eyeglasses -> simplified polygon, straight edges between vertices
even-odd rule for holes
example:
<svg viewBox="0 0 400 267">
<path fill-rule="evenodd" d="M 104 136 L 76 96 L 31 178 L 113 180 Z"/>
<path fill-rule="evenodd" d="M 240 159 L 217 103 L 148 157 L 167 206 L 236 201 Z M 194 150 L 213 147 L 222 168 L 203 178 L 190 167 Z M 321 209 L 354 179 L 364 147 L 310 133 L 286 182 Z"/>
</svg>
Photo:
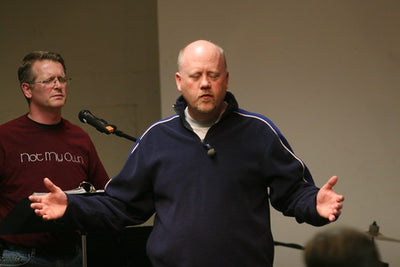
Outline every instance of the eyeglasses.
<svg viewBox="0 0 400 267">
<path fill-rule="evenodd" d="M 51 86 L 55 85 L 57 81 L 61 84 L 66 84 L 71 81 L 71 78 L 61 77 L 63 76 L 58 76 L 56 77 L 52 77 L 48 79 L 35 82 L 28 82 L 31 84 L 37 84 L 35 83 L 41 84 L 47 86 Z"/>
</svg>

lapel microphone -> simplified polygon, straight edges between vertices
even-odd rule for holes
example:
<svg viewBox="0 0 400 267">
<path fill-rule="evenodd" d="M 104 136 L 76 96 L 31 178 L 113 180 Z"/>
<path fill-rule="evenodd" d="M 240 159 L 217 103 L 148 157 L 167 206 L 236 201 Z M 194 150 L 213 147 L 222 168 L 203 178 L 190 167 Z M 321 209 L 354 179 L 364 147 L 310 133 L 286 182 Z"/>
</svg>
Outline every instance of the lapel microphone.
<svg viewBox="0 0 400 267">
<path fill-rule="evenodd" d="M 209 144 L 204 144 L 205 148 L 207 151 L 207 155 L 211 157 L 214 157 L 216 154 L 216 150 Z"/>
</svg>

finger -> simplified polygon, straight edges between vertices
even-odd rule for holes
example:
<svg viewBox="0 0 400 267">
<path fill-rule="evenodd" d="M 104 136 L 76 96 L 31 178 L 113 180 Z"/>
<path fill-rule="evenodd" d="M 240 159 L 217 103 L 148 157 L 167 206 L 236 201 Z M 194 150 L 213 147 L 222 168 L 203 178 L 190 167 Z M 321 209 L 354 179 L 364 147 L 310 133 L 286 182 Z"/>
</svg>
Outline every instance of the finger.
<svg viewBox="0 0 400 267">
<path fill-rule="evenodd" d="M 43 196 L 31 195 L 29 197 L 28 195 L 28 199 L 32 202 L 39 203 L 41 203 L 43 199 Z"/>
<path fill-rule="evenodd" d="M 36 196 L 31 195 L 27 197 L 29 198 L 28 199 L 32 202 L 40 202 L 40 198 Z"/>
<path fill-rule="evenodd" d="M 336 220 L 336 216 L 332 214 L 330 215 L 329 216 L 329 220 L 330 222 L 334 222 Z"/>
<path fill-rule="evenodd" d="M 34 211 L 37 216 L 43 217 L 44 214 L 42 210 L 38 209 L 35 209 Z"/>
<path fill-rule="evenodd" d="M 35 209 L 39 209 L 43 206 L 41 204 L 37 203 L 32 203 L 30 206 L 31 208 L 37 210 Z"/>
</svg>

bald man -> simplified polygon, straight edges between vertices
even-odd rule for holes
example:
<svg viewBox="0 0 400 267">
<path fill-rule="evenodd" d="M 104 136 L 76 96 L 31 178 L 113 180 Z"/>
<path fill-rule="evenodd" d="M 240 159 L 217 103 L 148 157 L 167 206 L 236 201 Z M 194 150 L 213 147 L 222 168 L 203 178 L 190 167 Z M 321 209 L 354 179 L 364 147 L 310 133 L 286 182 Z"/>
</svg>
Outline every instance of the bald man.
<svg viewBox="0 0 400 267">
<path fill-rule="evenodd" d="M 305 222 L 314 225 L 323 225 L 336 220 L 341 213 L 343 197 L 332 190 L 338 179 L 335 175 L 321 188 L 316 187 L 306 166 L 293 152 L 285 138 L 272 122 L 264 116 L 240 109 L 232 93 L 228 92 L 229 74 L 223 49 L 212 42 L 199 40 L 188 45 L 180 51 L 178 58 L 178 71 L 175 75 L 177 89 L 181 94 L 174 107 L 177 115 L 156 122 L 137 140 L 122 171 L 105 188 L 105 195 L 87 198 L 80 196 L 67 196 L 47 178 L 44 182 L 51 193 L 45 196 L 31 196 L 36 214 L 47 220 L 57 219 L 71 223 L 86 231 L 110 229 L 120 229 L 127 225 L 143 223 L 155 213 L 154 226 L 147 243 L 147 252 L 153 266 L 253 266 L 272 266 L 274 251 L 273 239 L 270 227 L 269 202 L 286 216 L 294 216 L 299 223 Z"/>
</svg>

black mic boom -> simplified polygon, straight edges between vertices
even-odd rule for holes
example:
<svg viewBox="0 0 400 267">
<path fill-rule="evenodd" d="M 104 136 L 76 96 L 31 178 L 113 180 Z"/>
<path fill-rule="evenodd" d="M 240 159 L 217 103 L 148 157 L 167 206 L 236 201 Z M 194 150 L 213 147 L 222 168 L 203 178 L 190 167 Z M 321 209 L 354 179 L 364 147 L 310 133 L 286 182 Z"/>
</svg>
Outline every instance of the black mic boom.
<svg viewBox="0 0 400 267">
<path fill-rule="evenodd" d="M 99 131 L 108 134 L 114 134 L 118 136 L 123 137 L 130 140 L 135 142 L 136 138 L 126 134 L 119 130 L 116 129 L 118 128 L 114 125 L 110 125 L 106 120 L 100 119 L 96 117 L 88 110 L 81 110 L 78 115 L 79 119 L 81 122 L 89 124 L 93 126 Z"/>
<path fill-rule="evenodd" d="M 108 134 L 113 133 L 115 129 L 116 128 L 110 125 L 104 120 L 96 117 L 88 110 L 81 110 L 78 115 L 81 122 L 89 124 L 96 128 L 99 131 Z"/>
</svg>

